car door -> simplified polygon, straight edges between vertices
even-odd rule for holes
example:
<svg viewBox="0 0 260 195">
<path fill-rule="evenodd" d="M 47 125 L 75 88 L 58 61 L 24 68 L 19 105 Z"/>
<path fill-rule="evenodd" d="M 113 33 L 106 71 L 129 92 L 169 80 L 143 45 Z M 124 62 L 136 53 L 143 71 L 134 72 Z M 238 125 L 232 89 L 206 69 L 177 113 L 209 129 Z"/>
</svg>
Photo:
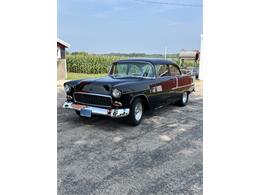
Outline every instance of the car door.
<svg viewBox="0 0 260 195">
<path fill-rule="evenodd" d="M 151 103 L 153 107 L 158 107 L 168 103 L 169 102 L 170 94 L 171 89 L 175 86 L 174 85 L 172 78 L 170 74 L 169 67 L 167 64 L 156 64 L 155 67 L 156 77 L 154 81 L 150 86 L 150 103 Z"/>
</svg>

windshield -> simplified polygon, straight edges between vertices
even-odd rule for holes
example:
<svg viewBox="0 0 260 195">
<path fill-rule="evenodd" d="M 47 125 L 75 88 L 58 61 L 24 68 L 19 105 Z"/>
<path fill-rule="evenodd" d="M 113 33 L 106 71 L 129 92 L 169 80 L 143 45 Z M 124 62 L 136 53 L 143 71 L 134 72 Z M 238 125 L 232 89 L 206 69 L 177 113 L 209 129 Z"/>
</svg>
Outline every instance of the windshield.
<svg viewBox="0 0 260 195">
<path fill-rule="evenodd" d="M 152 65 L 150 63 L 140 62 L 121 62 L 113 64 L 113 66 L 111 70 L 110 75 L 116 77 L 116 78 L 129 77 L 143 77 L 147 78 L 154 77 L 154 73 Z"/>
</svg>

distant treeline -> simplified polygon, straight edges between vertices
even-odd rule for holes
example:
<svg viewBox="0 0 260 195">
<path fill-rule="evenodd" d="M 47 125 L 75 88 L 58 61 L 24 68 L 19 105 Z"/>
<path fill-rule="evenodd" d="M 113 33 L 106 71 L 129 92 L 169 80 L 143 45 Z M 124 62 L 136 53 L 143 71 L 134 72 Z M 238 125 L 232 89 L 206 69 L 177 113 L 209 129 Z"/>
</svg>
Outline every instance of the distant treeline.
<svg viewBox="0 0 260 195">
<path fill-rule="evenodd" d="M 164 55 L 160 54 L 156 54 L 134 53 L 119 53 L 97 54 L 90 54 L 86 52 L 81 51 L 79 52 L 66 52 L 67 67 L 67 71 L 69 72 L 82 73 L 92 74 L 103 73 L 107 73 L 112 63 L 117 60 L 122 59 L 132 58 L 136 58 L 140 57 L 141 58 L 145 57 L 150 58 L 164 58 Z M 177 62 L 178 62 L 178 54 L 167 54 L 167 59 L 173 60 Z"/>
<path fill-rule="evenodd" d="M 154 54 L 138 53 L 115 53 L 99 54 L 91 54 L 83 51 L 75 52 L 71 52 L 71 53 L 67 51 L 66 50 L 66 54 L 69 55 L 86 55 L 103 56 L 115 56 L 124 57 L 135 58 L 140 57 L 157 58 L 164 58 L 164 55 L 162 54 Z M 167 58 L 178 58 L 178 54 L 167 54 Z"/>
</svg>

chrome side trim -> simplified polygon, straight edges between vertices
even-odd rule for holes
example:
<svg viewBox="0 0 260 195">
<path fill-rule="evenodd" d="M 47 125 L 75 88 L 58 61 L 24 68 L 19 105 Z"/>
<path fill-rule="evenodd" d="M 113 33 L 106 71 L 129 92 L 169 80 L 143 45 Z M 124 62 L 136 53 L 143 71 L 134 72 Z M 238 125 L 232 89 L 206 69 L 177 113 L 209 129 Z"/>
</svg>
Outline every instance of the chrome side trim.
<svg viewBox="0 0 260 195">
<path fill-rule="evenodd" d="M 181 86 L 176 89 L 178 89 L 190 86 L 191 87 L 195 85 L 193 84 L 189 84 L 187 85 Z"/>
<path fill-rule="evenodd" d="M 172 88 L 171 90 L 179 89 L 190 86 L 190 87 L 194 86 L 194 83 L 186 85 L 185 85 L 178 87 Z"/>
</svg>

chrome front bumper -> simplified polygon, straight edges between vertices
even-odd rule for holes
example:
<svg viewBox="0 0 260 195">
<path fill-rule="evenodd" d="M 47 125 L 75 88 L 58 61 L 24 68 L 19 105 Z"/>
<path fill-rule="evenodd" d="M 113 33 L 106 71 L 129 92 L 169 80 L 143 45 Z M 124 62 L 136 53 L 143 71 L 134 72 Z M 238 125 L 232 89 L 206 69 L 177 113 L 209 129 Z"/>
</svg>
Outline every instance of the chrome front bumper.
<svg viewBox="0 0 260 195">
<path fill-rule="evenodd" d="M 130 110 L 129 108 L 115 109 L 110 109 L 95 107 L 91 106 L 87 106 L 83 108 L 80 108 L 76 106 L 79 105 L 72 102 L 67 101 L 63 104 L 63 108 L 76 110 L 80 111 L 82 109 L 92 110 L 91 111 L 92 114 L 101 115 L 109 116 L 113 118 L 116 118 L 125 117 L 129 115 Z"/>
</svg>

